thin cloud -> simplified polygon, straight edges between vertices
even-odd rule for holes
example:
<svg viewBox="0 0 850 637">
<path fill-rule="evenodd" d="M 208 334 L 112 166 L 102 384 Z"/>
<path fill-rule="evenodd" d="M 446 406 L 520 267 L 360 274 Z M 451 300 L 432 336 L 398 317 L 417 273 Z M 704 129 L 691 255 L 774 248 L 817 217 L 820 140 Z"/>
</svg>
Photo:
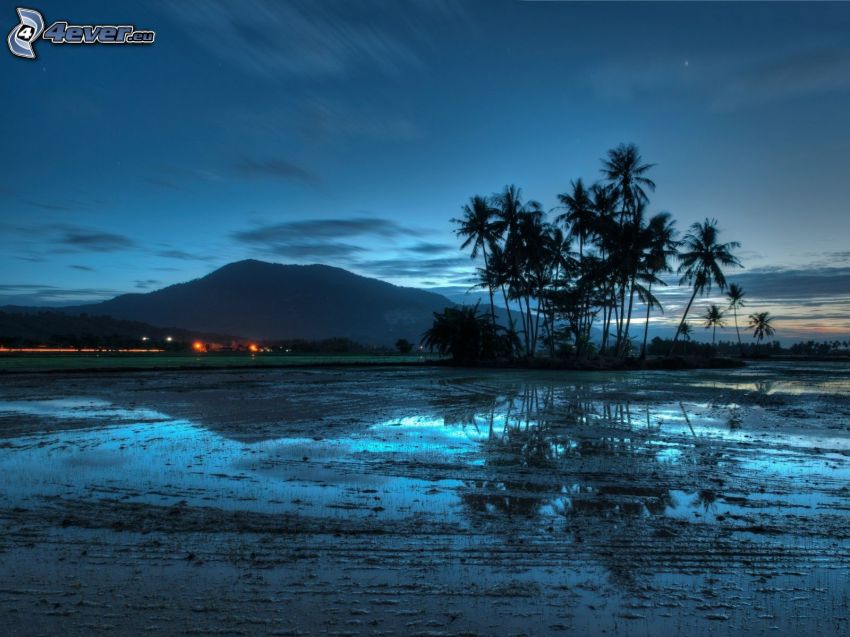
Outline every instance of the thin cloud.
<svg viewBox="0 0 850 637">
<path fill-rule="evenodd" d="M 359 262 L 353 265 L 358 270 L 380 278 L 413 278 L 424 279 L 442 278 L 459 274 L 458 270 L 469 268 L 469 259 L 464 257 L 446 257 L 415 260 L 416 259 L 384 259 Z"/>
<path fill-rule="evenodd" d="M 783 299 L 840 296 L 850 295 L 850 267 L 841 267 L 837 268 L 823 268 L 772 270 L 764 271 L 756 270 L 729 276 L 728 280 L 742 286 L 749 295 L 767 299 Z"/>
<path fill-rule="evenodd" d="M 241 176 L 280 179 L 290 181 L 297 181 L 309 184 L 316 184 L 320 182 L 320 177 L 303 167 L 288 161 L 280 159 L 259 160 L 247 158 L 243 158 L 234 165 L 235 169 Z"/>
<path fill-rule="evenodd" d="M 33 207 L 48 211 L 65 212 L 77 211 L 84 207 L 80 204 L 71 202 L 59 203 L 45 201 L 31 200 L 25 200 L 25 203 Z"/>
<path fill-rule="evenodd" d="M 155 256 L 172 259 L 188 261 L 198 261 L 207 262 L 215 259 L 215 257 L 208 256 L 191 253 L 182 250 L 174 249 L 158 251 Z"/>
<path fill-rule="evenodd" d="M 731 79 L 728 83 L 720 85 L 720 92 L 713 104 L 720 109 L 731 109 L 785 99 L 850 91 L 850 54 L 845 50 L 808 50 L 801 51 L 777 61 L 755 64 Z"/>
<path fill-rule="evenodd" d="M 62 288 L 50 285 L 32 284 L 5 284 L 0 286 L 0 306 L 6 305 L 29 306 L 59 306 L 77 303 L 94 302 L 114 297 L 121 292 L 116 290 L 104 288 Z"/>
<path fill-rule="evenodd" d="M 315 239 L 346 239 L 369 236 L 386 238 L 411 236 L 415 237 L 424 235 L 423 230 L 407 227 L 387 219 L 375 217 L 357 217 L 353 218 L 334 218 L 296 221 L 258 226 L 250 230 L 238 231 L 230 235 L 239 243 L 266 245 L 301 243 L 306 236 Z"/>
<path fill-rule="evenodd" d="M 326 242 L 322 243 L 281 243 L 268 246 L 264 252 L 297 260 L 337 260 L 341 259 L 346 260 L 357 254 L 366 252 L 365 248 L 356 245 L 336 242 Z"/>
<path fill-rule="evenodd" d="M 123 235 L 113 233 L 70 226 L 63 226 L 60 235 L 54 241 L 67 251 L 78 252 L 113 252 L 136 247 L 135 241 Z"/>
<path fill-rule="evenodd" d="M 631 102 L 649 95 L 688 95 L 701 98 L 715 111 L 728 112 L 797 98 L 850 92 L 850 52 L 836 48 L 821 48 L 800 48 L 780 59 L 766 59 L 757 55 L 731 51 L 716 52 L 697 60 L 675 60 L 666 55 L 645 53 L 626 60 L 619 59 L 594 66 L 588 70 L 585 80 L 592 91 L 602 99 Z"/>
<path fill-rule="evenodd" d="M 457 253 L 457 247 L 449 244 L 444 244 L 424 242 L 420 242 L 405 249 L 410 252 L 423 255 L 430 255 L 452 253 Z"/>
<path fill-rule="evenodd" d="M 336 78 L 362 71 L 376 72 L 388 76 L 398 76 L 404 71 L 420 67 L 424 64 L 418 50 L 423 47 L 434 47 L 434 30 L 441 25 L 459 25 L 458 9 L 444 2 L 408 3 L 399 6 L 375 1 L 353 3 L 277 2 L 258 0 L 245 0 L 239 4 L 187 1 L 167 4 L 167 10 L 187 26 L 186 33 L 211 53 L 251 74 L 276 78 L 329 77 Z"/>
<path fill-rule="evenodd" d="M 160 280 L 150 279 L 146 279 L 142 280 L 134 280 L 134 287 L 138 289 L 148 289 L 157 285 L 160 284 Z"/>
</svg>

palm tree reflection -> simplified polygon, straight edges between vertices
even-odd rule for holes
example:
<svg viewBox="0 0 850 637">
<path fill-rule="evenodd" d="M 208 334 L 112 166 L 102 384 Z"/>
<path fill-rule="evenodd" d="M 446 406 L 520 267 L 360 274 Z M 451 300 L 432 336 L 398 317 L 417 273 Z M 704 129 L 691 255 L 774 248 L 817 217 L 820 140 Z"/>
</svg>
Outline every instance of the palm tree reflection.
<svg viewBox="0 0 850 637">
<path fill-rule="evenodd" d="M 468 435 L 480 441 L 484 457 L 482 470 L 466 481 L 460 495 L 473 521 L 479 523 L 504 517 L 549 523 L 559 519 L 572 525 L 580 525 L 582 518 L 602 518 L 614 520 L 629 517 L 661 516 L 672 505 L 671 488 L 688 489 L 688 465 L 698 464 L 703 450 L 697 450 L 694 432 L 683 404 L 681 408 L 691 434 L 682 444 L 675 447 L 676 462 L 669 461 L 670 446 L 661 442 L 659 416 L 651 411 L 649 402 L 635 403 L 629 400 L 600 399 L 600 386 L 594 386 L 521 383 L 506 391 L 477 393 L 469 404 L 445 405 L 444 422 L 462 426 Z"/>
</svg>

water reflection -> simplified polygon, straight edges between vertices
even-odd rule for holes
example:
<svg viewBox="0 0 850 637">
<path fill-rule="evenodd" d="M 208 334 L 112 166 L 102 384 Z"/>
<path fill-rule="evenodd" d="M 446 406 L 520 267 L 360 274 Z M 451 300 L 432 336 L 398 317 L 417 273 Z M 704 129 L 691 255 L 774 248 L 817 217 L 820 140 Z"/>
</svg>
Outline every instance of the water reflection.
<svg viewBox="0 0 850 637">
<path fill-rule="evenodd" d="M 549 524 L 553 518 L 575 519 L 584 516 L 611 518 L 630 516 L 662 515 L 671 502 L 668 485 L 674 475 L 682 475 L 681 465 L 695 462 L 702 452 L 694 444 L 695 433 L 683 404 L 674 409 L 647 402 L 635 403 L 628 400 L 598 400 L 596 387 L 587 387 L 524 384 L 490 397 L 485 408 L 475 412 L 468 409 L 443 411 L 443 420 L 454 427 L 474 432 L 472 437 L 479 440 L 484 459 L 479 477 L 465 481 L 460 496 L 473 519 L 484 520 L 501 516 L 539 519 Z M 660 432 L 664 423 L 678 429 L 680 418 L 685 424 L 690 438 L 663 442 Z"/>
<path fill-rule="evenodd" d="M 270 435 L 243 442 L 193 420 L 171 418 L 166 404 L 161 411 L 115 405 L 104 399 L 14 400 L 0 401 L 0 420 L 43 423 L 45 431 L 7 438 L 0 448 L 0 469 L 6 477 L 1 499 L 5 506 L 36 506 L 47 498 L 86 500 L 109 499 L 165 506 L 181 503 L 226 510 L 379 521 L 413 519 L 503 538 L 520 536 L 530 541 L 589 546 L 612 571 L 627 575 L 608 546 L 634 545 L 652 537 L 685 549 L 695 528 L 705 535 L 771 524 L 790 533 L 823 510 L 849 511 L 848 493 L 839 491 L 850 477 L 846 460 L 847 440 L 772 432 L 756 441 L 751 419 L 765 410 L 759 402 L 741 403 L 746 396 L 703 390 L 693 393 L 667 391 L 655 376 L 654 385 L 636 377 L 625 380 L 592 375 L 589 380 L 546 378 L 537 381 L 505 375 L 447 379 L 421 403 L 399 408 L 396 417 L 371 420 L 368 425 L 312 427 L 289 437 Z"/>
</svg>

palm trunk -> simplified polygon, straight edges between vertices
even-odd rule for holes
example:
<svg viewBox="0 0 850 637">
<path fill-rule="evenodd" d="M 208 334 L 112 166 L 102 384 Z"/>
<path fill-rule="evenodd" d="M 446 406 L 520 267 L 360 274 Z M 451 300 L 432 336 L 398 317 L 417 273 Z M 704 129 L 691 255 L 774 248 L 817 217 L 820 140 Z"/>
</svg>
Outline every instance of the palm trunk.
<svg viewBox="0 0 850 637">
<path fill-rule="evenodd" d="M 535 320 L 534 336 L 532 346 L 532 351 L 536 353 L 536 349 L 538 338 L 540 331 L 540 316 L 542 304 L 540 297 L 538 299 Z"/>
<path fill-rule="evenodd" d="M 488 277 L 488 288 L 492 323 L 494 330 L 496 326 L 496 322 L 493 288 L 490 281 L 491 274 L 489 267 L 486 247 L 482 244 L 482 250 L 485 267 L 485 271 Z"/>
<path fill-rule="evenodd" d="M 602 331 L 603 331 L 601 344 L 600 349 L 600 354 L 604 354 L 606 349 L 607 343 L 607 331 L 608 309 L 607 304 L 602 304 Z"/>
<path fill-rule="evenodd" d="M 615 296 L 614 300 L 616 316 L 616 338 L 615 342 L 614 355 L 618 356 L 620 352 L 622 335 L 623 319 L 625 312 L 625 284 L 619 286 L 619 290 L 615 291 Z"/>
<path fill-rule="evenodd" d="M 554 340 L 555 326 L 555 309 L 554 304 L 550 304 L 550 307 L 548 309 L 548 327 L 550 346 L 549 348 L 550 352 L 550 356 L 553 360 L 555 357 L 555 344 Z"/>
<path fill-rule="evenodd" d="M 526 318 L 525 311 L 523 307 L 523 297 L 520 295 L 517 300 L 518 302 L 522 329 L 525 348 L 527 351 L 527 345 L 528 335 Z"/>
<path fill-rule="evenodd" d="M 628 343 L 629 334 L 632 312 L 633 308 L 634 290 L 634 279 L 632 279 L 631 286 L 629 302 L 628 311 L 624 333 L 624 337 L 621 354 L 625 354 Z"/>
<path fill-rule="evenodd" d="M 737 308 L 733 306 L 733 312 L 735 323 L 737 337 L 739 344 L 739 353 L 742 358 L 744 354 L 737 318 Z"/>
<path fill-rule="evenodd" d="M 515 334 L 515 328 L 513 319 L 511 311 L 509 305 L 504 285 L 500 285 L 501 290 L 502 292 L 509 323 L 509 329 L 511 333 L 511 339 Z M 513 356 L 513 340 L 511 340 L 511 356 Z"/>
<path fill-rule="evenodd" d="M 648 329 L 651 307 L 652 305 L 650 300 L 651 294 L 652 281 L 650 280 L 647 292 L 647 309 L 645 327 L 642 350 L 641 351 L 641 359 L 645 359 L 646 355 L 647 344 L 648 334 Z"/>
<path fill-rule="evenodd" d="M 678 327 L 672 344 L 669 353 L 668 351 L 668 356 L 672 356 L 674 350 L 677 343 L 679 334 L 694 300 L 700 288 L 695 285 L 694 290 Z"/>
<path fill-rule="evenodd" d="M 610 287 L 610 298 L 606 300 L 607 310 L 607 315 L 605 320 L 604 333 L 603 337 L 604 339 L 603 352 L 607 351 L 610 339 L 611 325 L 615 319 L 616 313 L 616 294 L 615 285 L 612 281 Z M 609 290 L 606 290 L 606 294 L 608 294 Z"/>
<path fill-rule="evenodd" d="M 616 356 L 619 350 L 620 328 L 619 329 L 620 323 L 619 304 L 617 298 L 617 292 L 614 290 L 612 302 L 613 301 L 612 309 L 614 325 L 617 331 L 615 343 L 614 348 L 614 355 Z"/>
</svg>

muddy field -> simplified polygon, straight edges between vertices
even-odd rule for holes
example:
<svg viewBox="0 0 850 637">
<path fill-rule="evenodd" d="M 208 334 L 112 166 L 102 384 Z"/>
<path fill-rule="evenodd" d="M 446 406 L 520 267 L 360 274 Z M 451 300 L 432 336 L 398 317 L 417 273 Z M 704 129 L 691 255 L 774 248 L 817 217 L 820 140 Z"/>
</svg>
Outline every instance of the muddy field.
<svg viewBox="0 0 850 637">
<path fill-rule="evenodd" d="M 737 370 L 623 373 L 525 372 L 437 369 L 330 369 L 7 375 L 0 379 L 0 618 L 6 634 L 100 634 L 445 635 L 479 634 L 756 635 L 849 634 L 850 614 L 850 365 L 764 363 Z"/>
</svg>

